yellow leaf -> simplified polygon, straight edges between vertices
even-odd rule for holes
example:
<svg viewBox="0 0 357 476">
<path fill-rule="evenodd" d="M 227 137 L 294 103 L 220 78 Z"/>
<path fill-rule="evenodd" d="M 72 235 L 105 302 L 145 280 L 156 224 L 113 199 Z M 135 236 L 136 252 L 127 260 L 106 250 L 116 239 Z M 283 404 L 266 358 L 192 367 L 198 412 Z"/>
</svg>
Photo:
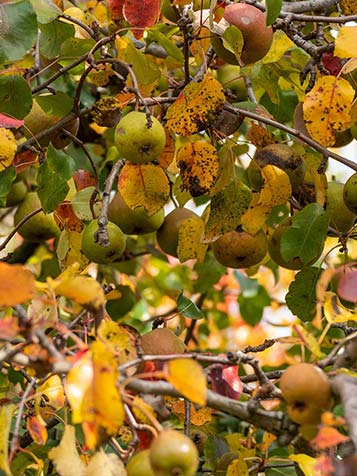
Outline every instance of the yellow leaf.
<svg viewBox="0 0 357 476">
<path fill-rule="evenodd" d="M 6 168 L 11 165 L 15 157 L 17 146 L 16 140 L 13 133 L 8 129 L 0 128 L 0 171 Z"/>
<path fill-rule="evenodd" d="M 336 294 L 332 292 L 328 291 L 325 295 L 325 299 L 323 304 L 324 314 L 327 320 L 330 324 L 335 323 L 342 323 L 346 322 L 350 320 L 353 321 L 357 321 L 357 313 L 349 310 L 342 305 L 340 300 Z"/>
<path fill-rule="evenodd" d="M 152 406 L 147 403 L 142 399 L 139 396 L 135 396 L 132 402 L 132 410 L 134 415 L 139 423 L 141 423 L 150 425 L 155 417 L 156 419 L 155 412 Z"/>
<path fill-rule="evenodd" d="M 183 190 L 189 190 L 192 196 L 198 196 L 210 191 L 217 179 L 219 171 L 219 160 L 217 151 L 213 145 L 203 140 L 191 143 L 187 143 L 178 150 L 176 158 L 177 165 L 180 170 L 182 181 L 182 185 L 181 186 Z"/>
<path fill-rule="evenodd" d="M 103 320 L 98 329 L 98 339 L 102 340 L 106 346 L 108 350 L 112 352 L 116 359 L 119 365 L 130 360 L 137 358 L 136 342 L 139 337 L 139 333 L 135 329 L 125 325 L 121 325 L 113 321 Z"/>
<path fill-rule="evenodd" d="M 129 163 L 126 163 L 122 169 L 119 178 L 118 187 L 125 202 L 132 209 L 142 206 L 150 216 L 160 210 L 170 198 L 170 187 L 169 180 L 161 167 L 153 164 L 145 164 L 141 165 Z"/>
<path fill-rule="evenodd" d="M 51 284 L 56 293 L 74 301 L 75 302 L 83 306 L 87 306 L 96 309 L 105 304 L 105 297 L 104 292 L 99 282 L 94 279 L 95 278 L 84 276 L 67 276 L 61 275 L 55 280 Z"/>
<path fill-rule="evenodd" d="M 82 233 L 80 232 L 68 230 L 63 230 L 60 234 L 58 241 L 57 247 L 56 251 L 59 262 L 61 269 L 65 269 L 74 264 L 75 263 L 79 263 L 79 270 L 84 270 L 89 263 L 89 261 L 83 253 L 81 244 L 82 240 Z"/>
<path fill-rule="evenodd" d="M 246 213 L 243 214 L 241 221 L 243 228 L 250 234 L 254 235 L 261 229 L 272 210 L 274 206 L 285 204 L 290 197 L 292 192 L 290 180 L 287 174 L 282 170 L 272 165 L 267 165 L 261 169 L 263 184 L 260 191 L 258 193 L 254 193 L 249 208 Z"/>
<path fill-rule="evenodd" d="M 334 55 L 343 58 L 357 58 L 357 52 L 356 48 L 357 40 L 357 26 L 343 26 L 339 31 L 335 43 Z"/>
<path fill-rule="evenodd" d="M 339 5 L 340 3 L 340 6 L 344 15 L 352 15 L 357 14 L 357 1 L 355 0 L 340 0 Z"/>
<path fill-rule="evenodd" d="M 312 138 L 324 146 L 332 146 L 335 142 L 335 133 L 338 131 L 343 131 L 349 128 L 351 124 L 351 107 L 355 92 L 347 80 L 330 76 L 325 76 L 318 79 L 314 87 L 306 96 L 303 106 L 304 121 L 307 129 Z"/>
<path fill-rule="evenodd" d="M 294 325 L 293 327 L 300 338 L 302 342 L 312 353 L 316 358 L 320 358 L 324 357 L 324 354 L 320 351 L 320 346 L 316 338 L 309 332 L 300 325 Z"/>
<path fill-rule="evenodd" d="M 204 221 L 199 217 L 191 217 L 182 221 L 179 227 L 177 251 L 178 257 L 181 263 L 182 263 L 190 259 L 198 259 L 198 261 L 203 262 L 208 245 L 201 242 L 204 231 Z"/>
<path fill-rule="evenodd" d="M 315 474 L 314 467 L 316 463 L 316 459 L 312 457 L 305 454 L 291 454 L 290 456 L 289 454 L 289 459 L 297 463 L 301 470 L 304 474 L 304 476 L 315 476 Z"/>
<path fill-rule="evenodd" d="M 264 64 L 272 63 L 276 63 L 288 49 L 294 47 L 294 44 L 282 30 L 278 30 L 274 33 L 272 46 L 267 54 L 261 61 Z"/>
<path fill-rule="evenodd" d="M 12 418 L 14 412 L 16 408 L 16 406 L 12 404 L 7 405 L 3 405 L 0 410 L 0 473 L 3 473 L 7 476 L 12 476 L 9 464 L 8 457 L 8 443 L 10 438 L 9 436 Z"/>
<path fill-rule="evenodd" d="M 86 476 L 126 476 L 126 471 L 123 463 L 116 454 L 111 453 L 107 455 L 101 448 L 90 460 L 87 469 Z"/>
<path fill-rule="evenodd" d="M 83 355 L 74 365 L 67 376 L 65 387 L 67 396 L 72 409 L 72 423 L 82 423 L 87 445 L 89 449 L 95 449 L 102 441 L 104 435 L 112 436 L 117 433 L 124 420 L 124 411 L 117 385 L 118 376 L 117 363 L 113 355 L 101 341 L 92 342 L 91 350 Z"/>
<path fill-rule="evenodd" d="M 206 378 L 203 369 L 196 361 L 187 359 L 177 359 L 169 361 L 168 365 L 168 372 L 167 379 L 174 387 L 178 391 L 185 397 L 194 403 L 204 406 L 206 402 Z"/>
<path fill-rule="evenodd" d="M 215 411 L 208 407 L 201 408 L 197 409 L 191 402 L 190 407 L 190 421 L 193 425 L 198 426 L 202 426 L 211 421 L 212 419 L 212 413 Z M 180 420 L 182 420 L 185 414 L 185 402 L 181 399 L 182 400 L 177 400 L 173 402 L 171 410 L 176 414 L 180 416 Z"/>
<path fill-rule="evenodd" d="M 225 103 L 225 98 L 222 86 L 211 74 L 207 74 L 201 83 L 189 83 L 180 94 L 174 103 L 168 109 L 166 114 L 167 126 L 169 130 L 181 136 L 187 136 L 204 129 L 213 122 Z"/>
<path fill-rule="evenodd" d="M 238 457 L 238 458 L 234 459 L 229 465 L 227 469 L 226 476 L 249 476 L 249 473 L 247 464 L 244 459 L 242 459 Z"/>
<path fill-rule="evenodd" d="M 31 271 L 20 265 L 11 265 L 0 261 L 0 306 L 10 306 L 22 303 L 30 299 L 34 295 L 35 289 L 35 279 Z"/>
<path fill-rule="evenodd" d="M 61 476 L 85 476 L 85 466 L 80 457 L 76 448 L 75 430 L 74 426 L 66 425 L 64 431 L 60 444 L 56 447 L 51 449 L 49 453 L 49 457 L 52 461 L 56 469 L 57 473 Z"/>
</svg>

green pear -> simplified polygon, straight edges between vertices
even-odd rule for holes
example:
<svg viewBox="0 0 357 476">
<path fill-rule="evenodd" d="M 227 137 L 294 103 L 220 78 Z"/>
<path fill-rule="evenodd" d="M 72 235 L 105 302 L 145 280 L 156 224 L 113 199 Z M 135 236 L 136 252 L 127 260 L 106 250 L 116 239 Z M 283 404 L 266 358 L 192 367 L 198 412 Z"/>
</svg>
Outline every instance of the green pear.
<svg viewBox="0 0 357 476">
<path fill-rule="evenodd" d="M 53 217 L 53 213 L 47 214 L 41 211 L 26 221 L 21 227 L 18 232 L 25 239 L 31 241 L 43 241 L 57 236 L 60 231 Z M 40 200 L 36 192 L 29 192 L 19 206 L 14 216 L 14 222 L 16 226 L 26 216 L 37 209 L 42 207 Z"/>
<path fill-rule="evenodd" d="M 115 129 L 115 144 L 120 155 L 131 162 L 137 164 L 142 164 L 150 162 L 158 158 L 163 150 L 166 142 L 166 136 L 165 131 L 162 125 L 154 116 L 150 116 L 151 125 L 148 128 L 148 116 L 143 112 L 135 111 L 131 111 L 120 120 Z"/>
<path fill-rule="evenodd" d="M 85 226 L 82 235 L 82 250 L 84 254 L 89 260 L 99 264 L 108 264 L 118 259 L 123 254 L 126 244 L 126 237 L 120 228 L 112 222 L 108 222 L 107 228 L 109 239 L 109 246 L 103 246 L 97 242 L 95 235 L 98 230 L 98 220 L 93 220 Z"/>
<path fill-rule="evenodd" d="M 357 173 L 354 173 L 347 181 L 344 186 L 343 191 L 343 198 L 344 202 L 347 207 L 352 213 L 357 214 Z"/>
<path fill-rule="evenodd" d="M 164 210 L 162 209 L 150 216 L 148 214 L 142 206 L 134 209 L 131 209 L 125 202 L 119 191 L 118 191 L 113 198 L 109 206 L 108 216 L 109 220 L 119 226 L 125 234 L 141 234 L 150 233 L 157 230 L 162 224 L 164 220 Z"/>
<path fill-rule="evenodd" d="M 27 193 L 27 188 L 24 182 L 20 180 L 21 181 L 16 181 L 12 184 L 7 196 L 6 206 L 11 207 L 16 205 L 22 202 L 25 197 Z"/>
<path fill-rule="evenodd" d="M 247 100 L 248 94 L 247 88 L 243 77 L 240 72 L 240 66 L 236 65 L 226 64 L 218 68 L 217 73 L 217 80 L 222 84 L 223 88 L 232 90 L 236 96 L 236 101 L 243 101 Z"/>
<path fill-rule="evenodd" d="M 328 183 L 326 195 L 326 210 L 330 217 L 330 225 L 334 228 L 341 233 L 348 233 L 352 227 L 354 223 L 356 216 L 346 205 L 344 199 L 344 184 L 338 182 L 332 181 Z"/>
</svg>

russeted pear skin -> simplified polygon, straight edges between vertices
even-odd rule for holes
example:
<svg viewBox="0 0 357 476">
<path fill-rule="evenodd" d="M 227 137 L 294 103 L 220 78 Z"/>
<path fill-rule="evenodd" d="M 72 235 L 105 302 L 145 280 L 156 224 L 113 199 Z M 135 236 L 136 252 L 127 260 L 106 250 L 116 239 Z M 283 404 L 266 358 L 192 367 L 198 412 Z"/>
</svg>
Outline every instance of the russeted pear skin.
<svg viewBox="0 0 357 476">
<path fill-rule="evenodd" d="M 212 249 L 215 257 L 219 263 L 227 267 L 237 269 L 249 267 L 260 263 L 266 254 L 268 249 L 267 239 L 265 233 L 261 230 L 254 236 L 244 231 L 238 231 L 234 230 L 225 234 L 212 244 Z"/>
<path fill-rule="evenodd" d="M 301 424 L 314 424 L 319 423 L 321 416 L 323 412 L 330 409 L 332 402 L 332 393 L 330 381 L 325 373 L 318 367 L 313 364 L 307 363 L 301 363 L 292 365 L 285 370 L 279 382 L 281 392 L 283 397 L 287 404 L 289 417 L 295 422 Z"/>
<path fill-rule="evenodd" d="M 164 328 L 157 328 L 143 335 L 141 338 L 140 344 L 144 354 L 153 355 L 166 355 L 171 354 L 184 353 L 186 348 L 185 344 L 180 338 L 176 336 L 174 332 L 168 328 L 162 327 Z"/>
</svg>

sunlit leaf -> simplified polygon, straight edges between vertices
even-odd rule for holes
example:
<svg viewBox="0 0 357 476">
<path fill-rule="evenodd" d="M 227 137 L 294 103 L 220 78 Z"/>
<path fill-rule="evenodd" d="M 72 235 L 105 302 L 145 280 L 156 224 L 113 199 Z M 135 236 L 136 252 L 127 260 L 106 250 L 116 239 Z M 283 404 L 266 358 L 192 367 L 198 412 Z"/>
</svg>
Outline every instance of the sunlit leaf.
<svg viewBox="0 0 357 476">
<path fill-rule="evenodd" d="M 116 358 L 119 364 L 121 364 L 133 359 L 137 358 L 137 349 L 136 342 L 139 336 L 137 331 L 129 326 L 121 325 L 113 321 L 107 320 L 103 320 L 98 329 L 98 336 L 106 345 Z"/>
<path fill-rule="evenodd" d="M 11 306 L 22 303 L 33 297 L 35 290 L 35 279 L 31 271 L 20 265 L 11 265 L 0 261 L 0 306 Z"/>
<path fill-rule="evenodd" d="M 202 243 L 202 239 L 204 231 L 204 221 L 199 217 L 193 216 L 182 221 L 179 227 L 177 251 L 178 257 L 181 263 L 182 263 L 190 259 L 197 259 L 201 262 L 203 261 L 209 244 Z"/>
<path fill-rule="evenodd" d="M 291 196 L 291 184 L 288 175 L 280 169 L 272 165 L 267 165 L 261 169 L 263 180 L 263 184 L 259 193 L 254 193 L 249 208 L 246 213 L 243 214 L 241 221 L 244 229 L 249 233 L 254 235 L 259 231 L 275 206 L 285 204 Z"/>
<path fill-rule="evenodd" d="M 186 86 L 177 99 L 168 109 L 166 114 L 167 126 L 169 130 L 179 135 L 186 136 L 193 134 L 203 129 L 208 125 L 212 124 L 218 113 L 222 108 L 225 102 L 225 98 L 221 84 L 210 75 L 207 74 L 202 82 L 198 83 L 191 83 Z"/>
<path fill-rule="evenodd" d="M 328 291 L 325 295 L 325 299 L 323 304 L 324 314 L 327 320 L 330 324 L 337 323 L 344 323 L 350 321 L 357 321 L 357 312 L 354 312 L 344 307 L 341 303 L 338 297 L 335 293 Z M 356 282 L 354 284 L 356 287 Z"/>
<path fill-rule="evenodd" d="M 299 325 L 294 325 L 293 327 L 301 341 L 312 353 L 317 358 L 322 358 L 324 355 L 320 348 L 320 346 L 317 340 L 314 336 L 314 335 L 308 332 L 303 326 Z"/>
<path fill-rule="evenodd" d="M 335 447 L 341 443 L 345 443 L 351 439 L 347 436 L 342 434 L 335 428 L 326 426 L 323 426 L 319 431 L 316 437 L 310 442 L 313 447 L 319 450 L 324 450 L 328 448 Z"/>
<path fill-rule="evenodd" d="M 13 132 L 4 128 L 0 128 L 0 171 L 10 166 L 14 160 L 17 147 L 17 144 Z"/>
<path fill-rule="evenodd" d="M 0 409 L 0 473 L 1 473 L 7 476 L 12 476 L 12 475 L 8 459 L 8 444 L 10 437 L 10 431 L 12 419 L 13 414 L 17 405 L 9 404 L 7 405 L 3 405 Z"/>
<path fill-rule="evenodd" d="M 187 359 L 177 359 L 169 361 L 168 365 L 168 372 L 166 378 L 175 388 L 179 392 L 185 397 L 194 403 L 204 406 L 206 402 L 206 387 L 207 389 L 206 378 L 203 369 L 196 361 Z"/>
<path fill-rule="evenodd" d="M 70 425 L 65 425 L 64 432 L 60 444 L 56 447 L 51 449 L 49 453 L 49 457 L 53 463 L 57 471 L 60 476 L 85 476 L 85 466 L 80 457 L 76 448 L 75 427 Z"/>
<path fill-rule="evenodd" d="M 324 146 L 332 146 L 335 142 L 335 132 L 339 131 L 343 131 L 349 128 L 351 124 L 351 107 L 355 92 L 349 82 L 342 78 L 337 78 L 333 76 L 325 76 L 318 79 L 312 90 L 306 95 L 306 99 L 303 104 L 303 111 L 305 123 L 307 129 L 312 138 Z"/>
<path fill-rule="evenodd" d="M 357 43 L 357 26 L 343 26 L 339 29 L 335 44 L 334 53 L 337 56 L 341 58 L 357 58 L 357 52 L 355 46 Z"/>
<path fill-rule="evenodd" d="M 117 455 L 113 453 L 106 454 L 102 448 L 97 452 L 96 452 L 90 460 L 86 472 L 86 476 L 126 476 L 126 471 L 123 463 Z"/>
<path fill-rule="evenodd" d="M 302 472 L 303 472 L 304 476 L 315 476 L 315 469 L 316 459 L 312 457 L 305 454 L 291 454 L 290 456 L 289 454 L 289 459 L 297 463 Z"/>
<path fill-rule="evenodd" d="M 55 281 L 52 281 L 52 286 L 56 293 L 57 294 L 72 300 L 81 305 L 92 307 L 96 309 L 105 304 L 105 297 L 104 292 L 99 282 L 94 279 L 94 278 L 86 276 L 65 276 L 60 275 Z"/>
<path fill-rule="evenodd" d="M 155 24 L 158 18 L 160 11 L 161 4 L 161 0 L 125 0 L 123 12 L 125 18 L 133 29 L 134 36 L 137 38 L 142 38 L 144 31 L 144 29 L 151 26 Z"/>
<path fill-rule="evenodd" d="M 0 318 L 0 339 L 9 340 L 10 340 L 14 339 L 19 332 L 20 328 L 19 330 L 18 318 L 13 316 L 5 316 Z"/>
<path fill-rule="evenodd" d="M 192 196 L 198 196 L 209 192 L 215 183 L 217 179 L 219 171 L 219 160 L 216 148 L 211 144 L 205 141 L 199 141 L 191 143 L 187 143 L 178 150 L 176 157 L 176 162 L 181 174 L 182 182 L 181 189 L 188 190 Z"/>
</svg>

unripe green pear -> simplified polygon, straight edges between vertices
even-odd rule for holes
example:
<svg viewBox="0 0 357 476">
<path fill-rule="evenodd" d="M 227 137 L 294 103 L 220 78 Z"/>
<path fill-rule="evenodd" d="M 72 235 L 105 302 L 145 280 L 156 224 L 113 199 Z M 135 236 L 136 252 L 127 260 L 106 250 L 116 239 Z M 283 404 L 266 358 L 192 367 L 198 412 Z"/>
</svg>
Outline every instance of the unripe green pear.
<svg viewBox="0 0 357 476">
<path fill-rule="evenodd" d="M 141 451 L 133 456 L 129 461 L 126 467 L 127 476 L 156 476 L 151 466 L 150 460 L 149 455 L 150 457 L 150 449 L 145 450 Z"/>
<path fill-rule="evenodd" d="M 164 430 L 154 439 L 150 447 L 150 462 L 156 476 L 193 476 L 196 472 L 198 468 L 199 460 L 198 450 L 192 440 L 187 436 L 175 430 Z"/>
<path fill-rule="evenodd" d="M 12 184 L 10 189 L 7 195 L 6 204 L 7 207 L 11 207 L 16 205 L 22 202 L 25 197 L 27 193 L 27 188 L 24 182 L 20 180 L 21 181 L 16 181 Z"/>
<path fill-rule="evenodd" d="M 108 215 L 109 220 L 116 224 L 126 234 L 142 234 L 154 232 L 161 226 L 164 220 L 164 210 L 162 209 L 150 216 L 148 214 L 143 207 L 138 207 L 134 209 L 130 208 L 125 202 L 119 191 L 118 191 L 113 198 L 109 206 Z"/>
<path fill-rule="evenodd" d="M 347 207 L 352 213 L 357 214 L 357 173 L 354 173 L 347 181 L 344 186 L 343 189 L 343 198 L 344 202 Z"/>
<path fill-rule="evenodd" d="M 212 245 L 212 249 L 215 257 L 219 263 L 225 266 L 238 269 L 245 268 L 255 265 L 261 262 L 268 250 L 267 239 L 265 233 L 261 230 L 254 236 L 244 231 L 240 231 L 234 230 L 223 235 L 216 241 Z"/>
<path fill-rule="evenodd" d="M 115 144 L 120 155 L 131 162 L 137 164 L 142 164 L 150 162 L 158 158 L 163 150 L 166 142 L 166 136 L 165 131 L 162 125 L 154 116 L 149 116 L 152 123 L 148 128 L 148 116 L 143 112 L 135 111 L 131 111 L 120 120 L 115 129 Z"/>
<path fill-rule="evenodd" d="M 344 185 L 345 184 L 333 181 L 329 181 L 326 194 L 326 211 L 330 217 L 330 223 L 331 227 L 335 228 L 338 232 L 343 233 L 347 233 L 352 227 L 354 223 L 356 216 L 346 205 L 344 199 Z"/>
<path fill-rule="evenodd" d="M 243 101 L 247 99 L 248 93 L 246 85 L 244 79 L 241 75 L 240 70 L 240 66 L 228 64 L 218 67 L 217 74 L 217 80 L 221 83 L 223 88 L 232 90 L 235 93 L 237 101 Z"/>
<path fill-rule="evenodd" d="M 48 239 L 56 237 L 60 232 L 60 231 L 53 217 L 53 213 L 47 214 L 41 211 L 33 216 L 22 225 L 18 232 L 24 239 L 31 241 L 44 241 Z M 40 200 L 36 192 L 29 192 L 19 206 L 14 216 L 14 224 L 17 226 L 20 221 L 26 216 L 37 209 L 42 207 Z"/>
<path fill-rule="evenodd" d="M 192 211 L 186 208 L 178 207 L 173 210 L 166 216 L 162 225 L 157 232 L 157 240 L 160 247 L 164 252 L 174 257 L 178 257 L 177 251 L 179 234 L 179 229 L 182 222 L 186 219 L 198 216 Z"/>
<path fill-rule="evenodd" d="M 109 246 L 103 246 L 95 241 L 95 234 L 99 228 L 97 219 L 90 222 L 85 227 L 82 236 L 82 250 L 84 254 L 89 260 L 99 264 L 108 264 L 118 259 L 123 253 L 125 248 L 126 242 L 125 236 L 120 228 L 112 222 L 108 222 L 107 227 L 109 239 Z"/>
</svg>

